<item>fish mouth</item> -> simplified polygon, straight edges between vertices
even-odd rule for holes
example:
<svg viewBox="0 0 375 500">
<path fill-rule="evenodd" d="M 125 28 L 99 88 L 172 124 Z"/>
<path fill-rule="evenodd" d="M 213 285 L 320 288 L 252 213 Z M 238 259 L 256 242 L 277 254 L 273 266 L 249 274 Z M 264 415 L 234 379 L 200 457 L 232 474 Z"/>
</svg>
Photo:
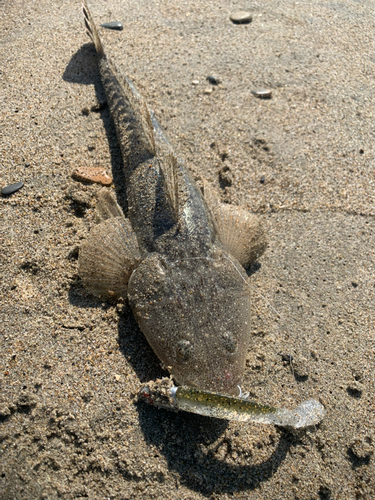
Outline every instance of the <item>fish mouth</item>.
<svg viewBox="0 0 375 500">
<path fill-rule="evenodd" d="M 158 407 L 174 410 L 181 410 L 210 417 L 243 422 L 250 422 L 275 425 L 292 428 L 299 429 L 319 424 L 325 415 L 325 410 L 322 404 L 313 399 L 303 402 L 293 410 L 278 408 L 268 405 L 250 401 L 245 397 L 236 397 L 185 386 L 174 386 L 172 379 L 164 378 L 142 386 L 139 392 L 139 398 Z"/>
<path fill-rule="evenodd" d="M 199 378 L 199 373 L 197 377 L 184 375 L 184 380 L 180 381 L 177 374 L 173 373 L 172 369 L 171 374 L 176 382 L 177 386 L 185 386 L 204 391 L 230 396 L 238 395 L 240 391 L 239 387 L 241 383 L 241 377 L 235 376 L 230 370 L 226 370 L 223 375 L 211 377 L 210 379 L 203 379 Z"/>
</svg>

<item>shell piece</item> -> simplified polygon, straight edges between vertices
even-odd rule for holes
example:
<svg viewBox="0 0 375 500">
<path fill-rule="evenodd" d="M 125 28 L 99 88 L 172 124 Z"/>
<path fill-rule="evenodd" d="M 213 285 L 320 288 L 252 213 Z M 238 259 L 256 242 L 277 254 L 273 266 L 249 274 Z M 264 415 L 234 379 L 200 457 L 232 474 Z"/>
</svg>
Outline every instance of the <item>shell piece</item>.
<svg viewBox="0 0 375 500">
<path fill-rule="evenodd" d="M 112 217 L 125 217 L 121 208 L 118 204 L 113 195 L 108 189 L 104 188 L 100 190 L 96 206 L 96 222 L 99 223 L 108 219 Z"/>
<path fill-rule="evenodd" d="M 112 177 L 108 175 L 105 169 L 101 167 L 88 167 L 82 166 L 84 167 L 79 167 L 75 169 L 72 173 L 72 178 L 79 181 L 83 181 L 101 184 L 107 186 L 111 185 L 113 181 Z"/>
<path fill-rule="evenodd" d="M 244 267 L 248 266 L 263 254 L 268 244 L 265 232 L 259 219 L 254 215 L 239 207 L 220 203 L 213 188 L 205 184 L 204 189 L 204 195 L 208 206 L 213 216 L 216 229 L 220 240 L 225 249 L 241 263 Z"/>
<path fill-rule="evenodd" d="M 79 253 L 78 272 L 86 288 L 93 294 L 102 298 L 113 298 L 126 297 L 129 277 L 141 260 L 140 254 L 136 237 L 129 220 L 123 217 L 116 217 L 103 221 L 92 229 L 87 240 L 82 246 Z"/>
</svg>

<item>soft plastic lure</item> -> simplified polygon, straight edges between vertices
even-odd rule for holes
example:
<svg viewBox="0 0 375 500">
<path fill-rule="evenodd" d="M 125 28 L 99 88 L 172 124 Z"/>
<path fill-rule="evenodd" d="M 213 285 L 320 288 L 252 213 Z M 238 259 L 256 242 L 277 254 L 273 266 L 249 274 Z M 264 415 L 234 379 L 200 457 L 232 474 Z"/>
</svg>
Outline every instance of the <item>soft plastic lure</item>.
<svg viewBox="0 0 375 500">
<path fill-rule="evenodd" d="M 176 387 L 170 379 L 165 378 L 154 382 L 150 382 L 141 388 L 139 395 L 145 401 L 158 407 L 174 410 L 182 410 L 211 417 L 243 422 L 252 422 L 290 427 L 297 429 L 318 424 L 324 418 L 325 408 L 317 401 L 312 399 L 304 402 L 293 410 L 278 408 L 249 401 L 245 398 L 228 396 L 184 386 Z"/>
</svg>

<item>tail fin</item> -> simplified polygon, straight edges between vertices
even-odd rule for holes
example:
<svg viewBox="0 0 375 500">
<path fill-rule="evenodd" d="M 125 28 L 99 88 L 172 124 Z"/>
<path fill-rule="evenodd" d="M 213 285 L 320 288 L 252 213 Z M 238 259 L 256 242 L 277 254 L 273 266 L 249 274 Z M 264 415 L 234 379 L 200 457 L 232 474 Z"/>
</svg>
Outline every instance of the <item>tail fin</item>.
<svg viewBox="0 0 375 500">
<path fill-rule="evenodd" d="M 82 0 L 82 9 L 84 17 L 86 32 L 93 42 L 95 46 L 97 54 L 100 57 L 104 55 L 104 50 L 94 21 L 88 8 L 86 0 Z"/>
</svg>

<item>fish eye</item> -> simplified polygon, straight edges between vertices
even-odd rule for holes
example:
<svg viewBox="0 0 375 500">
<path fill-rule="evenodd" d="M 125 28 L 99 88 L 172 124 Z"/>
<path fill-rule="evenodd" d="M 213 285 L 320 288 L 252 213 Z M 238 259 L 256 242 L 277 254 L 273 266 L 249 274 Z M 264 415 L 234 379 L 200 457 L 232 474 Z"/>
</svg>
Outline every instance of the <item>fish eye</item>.
<svg viewBox="0 0 375 500">
<path fill-rule="evenodd" d="M 237 340 L 236 340 L 231 332 L 226 332 L 222 335 L 223 343 L 224 347 L 228 352 L 233 353 L 236 351 L 237 347 Z"/>
<path fill-rule="evenodd" d="M 178 342 L 177 349 L 177 356 L 181 359 L 185 361 L 187 361 L 191 356 L 193 349 L 193 347 L 190 341 L 186 340 L 181 340 Z"/>
</svg>

